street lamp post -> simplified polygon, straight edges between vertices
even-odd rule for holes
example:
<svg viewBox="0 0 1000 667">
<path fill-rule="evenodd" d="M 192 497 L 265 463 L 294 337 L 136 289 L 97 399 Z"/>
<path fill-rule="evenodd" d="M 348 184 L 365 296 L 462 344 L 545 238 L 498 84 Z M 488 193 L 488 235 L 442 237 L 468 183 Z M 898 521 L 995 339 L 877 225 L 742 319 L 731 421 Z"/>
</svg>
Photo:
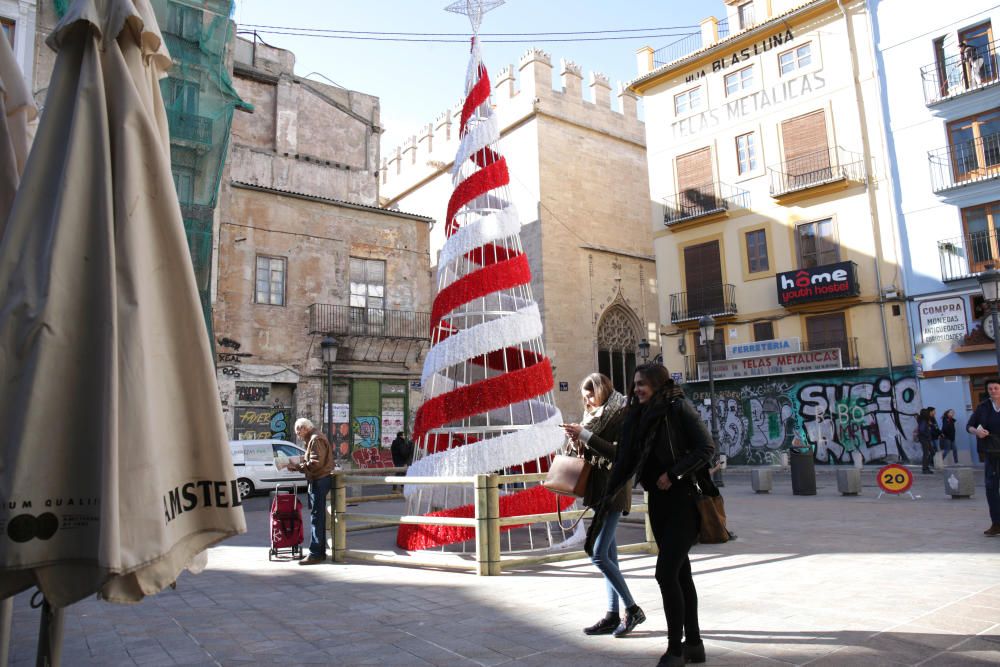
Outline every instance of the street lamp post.
<svg viewBox="0 0 1000 667">
<path fill-rule="evenodd" d="M 1000 338 L 998 316 L 998 309 L 1000 309 L 1000 271 L 990 267 L 985 271 L 981 272 L 978 277 L 978 281 L 980 285 L 984 299 L 990 306 L 995 353 L 997 360 L 998 373 L 1000 373 Z"/>
<path fill-rule="evenodd" d="M 324 412 L 328 441 L 333 443 L 332 408 L 332 367 L 336 360 L 337 354 L 338 342 L 330 336 L 325 336 L 320 343 L 322 360 L 324 364 L 326 372 L 327 396 L 327 404 Z"/>
<path fill-rule="evenodd" d="M 710 402 L 710 430 L 713 442 L 717 451 L 719 445 L 714 382 L 713 359 L 713 348 L 715 329 L 715 321 L 711 315 L 707 314 L 700 318 L 699 325 L 701 339 L 706 347 L 707 356 Z M 723 486 L 721 467 L 713 475 L 713 480 L 717 486 Z"/>
<path fill-rule="evenodd" d="M 647 339 L 643 338 L 638 344 L 639 355 L 641 360 L 643 364 L 647 363 L 648 358 L 650 350 L 650 344 Z"/>
</svg>

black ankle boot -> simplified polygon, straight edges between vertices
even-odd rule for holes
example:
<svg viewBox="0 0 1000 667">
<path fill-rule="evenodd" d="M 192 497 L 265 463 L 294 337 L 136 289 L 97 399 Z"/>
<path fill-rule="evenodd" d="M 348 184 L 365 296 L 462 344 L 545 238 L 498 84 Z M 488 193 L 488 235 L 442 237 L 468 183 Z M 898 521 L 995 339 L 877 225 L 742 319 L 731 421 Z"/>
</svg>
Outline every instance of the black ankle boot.
<svg viewBox="0 0 1000 667">
<path fill-rule="evenodd" d="M 615 631 L 620 622 L 618 615 L 612 612 L 608 612 L 603 618 L 593 625 L 584 628 L 583 632 L 587 635 L 594 635 L 609 634 Z"/>
<path fill-rule="evenodd" d="M 699 641 L 696 643 L 691 643 L 685 642 L 683 649 L 684 658 L 687 663 L 702 663 L 706 662 L 705 648 L 703 642 Z"/>
<path fill-rule="evenodd" d="M 626 616 L 612 633 L 617 638 L 623 637 L 630 633 L 637 625 L 642 623 L 647 619 L 641 608 L 636 604 L 626 608 Z"/>
<path fill-rule="evenodd" d="M 660 658 L 657 664 L 657 667 L 683 667 L 686 661 L 684 656 L 673 654 L 668 650 Z"/>
</svg>

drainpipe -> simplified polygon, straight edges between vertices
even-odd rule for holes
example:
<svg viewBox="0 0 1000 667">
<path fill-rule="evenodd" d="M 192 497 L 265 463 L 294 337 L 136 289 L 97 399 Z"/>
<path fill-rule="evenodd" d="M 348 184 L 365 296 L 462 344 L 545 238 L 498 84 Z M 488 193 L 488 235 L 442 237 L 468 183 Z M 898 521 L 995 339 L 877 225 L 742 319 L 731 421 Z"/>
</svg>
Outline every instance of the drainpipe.
<svg viewBox="0 0 1000 667">
<path fill-rule="evenodd" d="M 876 256 L 874 260 L 875 275 L 877 286 L 877 298 L 885 357 L 890 381 L 890 399 L 893 412 L 898 416 L 895 393 L 895 382 L 893 374 L 893 366 L 885 313 L 885 305 L 880 265 L 883 259 L 881 229 L 875 193 L 871 180 L 873 169 L 869 168 L 873 159 L 867 125 L 859 71 L 857 46 L 852 24 L 842 0 L 837 0 L 837 4 L 844 18 L 852 60 L 852 72 L 863 154 L 865 158 L 867 182 L 866 189 L 875 238 Z M 897 454 L 901 453 L 900 444 L 897 440 Z"/>
</svg>

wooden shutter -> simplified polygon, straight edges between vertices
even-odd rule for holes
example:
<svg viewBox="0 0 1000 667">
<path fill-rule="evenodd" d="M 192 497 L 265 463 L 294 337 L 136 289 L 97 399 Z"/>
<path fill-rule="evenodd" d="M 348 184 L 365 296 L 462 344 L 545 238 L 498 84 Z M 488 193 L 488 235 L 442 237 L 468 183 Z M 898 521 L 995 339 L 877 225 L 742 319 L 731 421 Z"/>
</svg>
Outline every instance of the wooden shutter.
<svg viewBox="0 0 1000 667">
<path fill-rule="evenodd" d="M 690 214 L 697 214 L 714 209 L 714 187 L 710 146 L 675 158 L 676 164 L 678 191 L 678 203 L 682 210 Z"/>
<path fill-rule="evenodd" d="M 793 187 L 823 180 L 830 177 L 830 159 L 828 147 L 825 116 L 825 110 L 820 110 L 786 120 L 781 125 L 786 175 L 806 181 L 802 183 L 790 183 Z"/>
<path fill-rule="evenodd" d="M 718 240 L 687 247 L 684 250 L 684 264 L 687 294 L 687 312 L 689 316 L 717 313 L 722 311 L 724 303 L 722 288 L 721 260 Z"/>
<path fill-rule="evenodd" d="M 840 348 L 843 362 L 846 366 L 849 360 L 848 353 L 846 323 L 844 313 L 834 313 L 834 314 L 815 316 L 806 319 L 806 326 L 809 350 L 836 348 Z"/>
</svg>

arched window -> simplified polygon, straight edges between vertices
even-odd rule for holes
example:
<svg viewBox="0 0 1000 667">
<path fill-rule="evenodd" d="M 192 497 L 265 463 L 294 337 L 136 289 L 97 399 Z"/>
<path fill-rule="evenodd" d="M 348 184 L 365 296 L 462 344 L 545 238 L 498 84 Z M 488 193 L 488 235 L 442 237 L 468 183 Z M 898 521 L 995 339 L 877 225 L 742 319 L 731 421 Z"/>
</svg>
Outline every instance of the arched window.
<svg viewBox="0 0 1000 667">
<path fill-rule="evenodd" d="M 634 375 L 636 364 L 637 338 L 635 324 L 638 318 L 624 307 L 616 305 L 607 310 L 601 320 L 598 330 L 598 370 L 612 379 L 615 389 L 624 394 Z"/>
</svg>

